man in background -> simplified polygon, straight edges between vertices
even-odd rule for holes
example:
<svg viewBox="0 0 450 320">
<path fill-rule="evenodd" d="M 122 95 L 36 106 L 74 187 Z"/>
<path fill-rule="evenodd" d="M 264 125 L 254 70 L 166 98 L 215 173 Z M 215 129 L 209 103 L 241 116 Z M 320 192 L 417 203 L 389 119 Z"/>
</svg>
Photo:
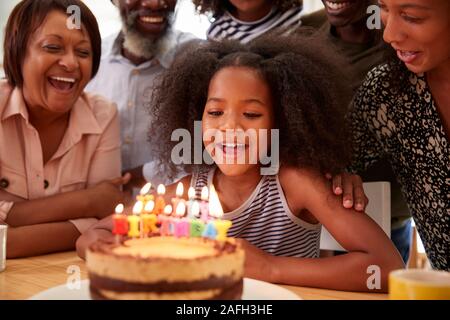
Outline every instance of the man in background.
<svg viewBox="0 0 450 320">
<path fill-rule="evenodd" d="M 122 28 L 120 32 L 103 40 L 101 64 L 97 76 L 88 84 L 86 91 L 101 94 L 117 104 L 119 110 L 121 130 L 122 171 L 132 173 L 132 179 L 127 188 L 142 186 L 146 181 L 150 181 L 154 184 L 166 182 L 164 175 L 152 162 L 148 162 L 152 151 L 152 144 L 157 142 L 148 141 L 148 132 L 150 120 L 149 105 L 153 84 L 157 76 L 170 66 L 177 53 L 181 51 L 184 45 L 195 39 L 193 35 L 177 31 L 173 29 L 176 0 L 112 0 L 119 10 L 122 22 Z"/>
</svg>

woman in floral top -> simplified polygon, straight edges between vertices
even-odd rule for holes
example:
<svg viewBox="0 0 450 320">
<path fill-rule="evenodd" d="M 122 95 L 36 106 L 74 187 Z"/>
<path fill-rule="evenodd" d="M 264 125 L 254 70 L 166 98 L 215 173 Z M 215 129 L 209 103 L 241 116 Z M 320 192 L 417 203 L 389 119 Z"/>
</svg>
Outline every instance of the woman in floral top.
<svg viewBox="0 0 450 320">
<path fill-rule="evenodd" d="M 361 171 L 383 155 L 388 157 L 406 198 L 429 259 L 433 268 L 450 271 L 450 152 L 449 148 L 450 110 L 450 25 L 450 0 L 408 0 L 406 6 L 404 0 L 380 0 L 383 22 L 385 26 L 384 38 L 395 50 L 398 57 L 373 69 L 369 74 L 354 101 L 354 108 L 350 116 L 355 134 L 355 171 Z"/>
</svg>

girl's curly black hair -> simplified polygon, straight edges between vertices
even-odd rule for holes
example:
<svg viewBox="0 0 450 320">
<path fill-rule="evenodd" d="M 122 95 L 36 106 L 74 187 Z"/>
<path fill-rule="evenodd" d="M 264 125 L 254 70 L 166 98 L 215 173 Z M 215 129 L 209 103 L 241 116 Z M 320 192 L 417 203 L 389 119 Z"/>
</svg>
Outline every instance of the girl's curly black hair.
<svg viewBox="0 0 450 320">
<path fill-rule="evenodd" d="M 204 14 L 212 14 L 213 17 L 217 17 L 222 15 L 226 11 L 233 12 L 235 8 L 228 0 L 192 0 L 196 8 L 197 12 Z M 279 10 L 283 12 L 288 10 L 294 7 L 302 6 L 304 0 L 273 0 L 274 4 Z"/>
<path fill-rule="evenodd" d="M 246 45 L 231 41 L 205 43 L 191 47 L 178 57 L 170 68 L 162 75 L 154 89 L 150 106 L 153 120 L 150 127 L 149 135 L 152 141 L 159 141 L 154 146 L 154 159 L 161 165 L 169 177 L 173 178 L 178 169 L 171 160 L 171 151 L 178 142 L 171 142 L 171 134 L 177 129 L 187 129 L 194 137 L 194 121 L 201 121 L 207 98 L 210 80 L 216 72 L 225 67 L 240 66 L 254 69 L 266 80 L 271 90 L 274 103 L 275 128 L 279 129 L 280 143 L 280 163 L 299 167 L 308 166 L 324 172 L 337 173 L 345 168 L 351 157 L 351 138 L 345 119 L 348 103 L 347 99 L 349 87 L 335 62 L 340 61 L 336 54 L 310 37 L 276 37 L 268 35 Z M 183 170 L 192 173 L 192 166 L 184 165 Z M 194 146 L 190 153 L 194 154 Z"/>
</svg>

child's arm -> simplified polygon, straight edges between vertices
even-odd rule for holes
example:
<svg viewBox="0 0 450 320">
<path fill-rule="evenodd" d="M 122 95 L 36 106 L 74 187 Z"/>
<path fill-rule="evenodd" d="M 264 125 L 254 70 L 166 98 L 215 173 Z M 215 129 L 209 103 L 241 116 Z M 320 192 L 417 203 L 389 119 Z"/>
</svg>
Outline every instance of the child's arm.
<svg viewBox="0 0 450 320">
<path fill-rule="evenodd" d="M 108 216 L 100 221 L 94 225 L 87 231 L 81 235 L 77 241 L 76 246 L 77 252 L 80 258 L 85 259 L 85 254 L 88 247 L 93 243 L 100 239 L 107 241 L 112 241 L 113 239 L 112 231 L 113 225 L 112 220 L 112 216 Z M 166 187 L 165 200 L 166 204 L 171 204 L 170 200 L 175 196 L 177 184 L 179 183 L 177 182 Z M 181 179 L 180 182 L 182 182 L 184 187 L 184 198 L 187 199 L 187 192 L 190 185 L 191 177 L 190 175 Z M 132 207 L 126 207 L 125 212 L 132 213 Z"/>
<path fill-rule="evenodd" d="M 72 250 L 74 249 L 76 240 L 80 234 L 76 227 L 71 222 L 58 222 L 54 223 L 49 223 L 30 226 L 16 227 L 9 227 L 8 230 L 6 255 L 8 259 L 45 254 L 56 252 Z"/>
<path fill-rule="evenodd" d="M 285 169 L 280 170 L 280 180 L 290 208 L 293 213 L 305 209 L 312 213 L 328 230 L 333 236 L 349 253 L 338 256 L 314 259 L 302 258 L 277 257 L 261 255 L 261 261 L 270 263 L 272 270 L 269 274 L 271 278 L 266 280 L 279 283 L 344 290 L 359 291 L 369 291 L 367 281 L 371 275 L 368 271 L 368 267 L 374 265 L 380 268 L 380 291 L 386 291 L 388 275 L 390 271 L 404 267 L 402 260 L 392 243 L 379 226 L 365 214 L 358 214 L 353 210 L 343 208 L 340 201 L 340 197 L 333 195 L 327 182 L 321 175 L 307 170 Z M 258 251 L 254 249 L 250 253 L 254 256 L 258 256 Z M 298 186 L 302 186 L 302 194 L 299 194 Z"/>
</svg>

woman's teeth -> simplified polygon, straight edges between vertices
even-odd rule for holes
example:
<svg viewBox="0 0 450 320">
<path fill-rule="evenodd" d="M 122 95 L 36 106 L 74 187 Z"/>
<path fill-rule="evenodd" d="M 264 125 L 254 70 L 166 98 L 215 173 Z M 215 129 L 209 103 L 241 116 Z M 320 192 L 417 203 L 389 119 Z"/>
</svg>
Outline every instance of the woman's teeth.
<svg viewBox="0 0 450 320">
<path fill-rule="evenodd" d="M 49 81 L 52 86 L 57 89 L 63 91 L 68 91 L 72 89 L 76 81 L 76 79 L 72 78 L 60 77 L 52 76 L 54 77 L 49 77 Z"/>
<path fill-rule="evenodd" d="M 407 51 L 397 50 L 397 54 L 400 60 L 401 60 L 406 63 L 410 63 L 416 59 L 418 55 L 418 52 L 412 51 Z"/>
<path fill-rule="evenodd" d="M 347 7 L 350 6 L 351 2 L 338 2 L 340 3 L 330 1 L 326 1 L 326 4 L 329 9 L 334 10 L 339 10 Z"/>
<path fill-rule="evenodd" d="M 58 81 L 64 82 L 75 83 L 76 81 L 77 80 L 72 78 L 58 77 L 49 77 L 52 79 Z"/>
<path fill-rule="evenodd" d="M 142 16 L 139 18 L 142 22 L 147 23 L 151 23 L 155 24 L 162 23 L 164 21 L 164 17 L 146 16 Z"/>
</svg>

